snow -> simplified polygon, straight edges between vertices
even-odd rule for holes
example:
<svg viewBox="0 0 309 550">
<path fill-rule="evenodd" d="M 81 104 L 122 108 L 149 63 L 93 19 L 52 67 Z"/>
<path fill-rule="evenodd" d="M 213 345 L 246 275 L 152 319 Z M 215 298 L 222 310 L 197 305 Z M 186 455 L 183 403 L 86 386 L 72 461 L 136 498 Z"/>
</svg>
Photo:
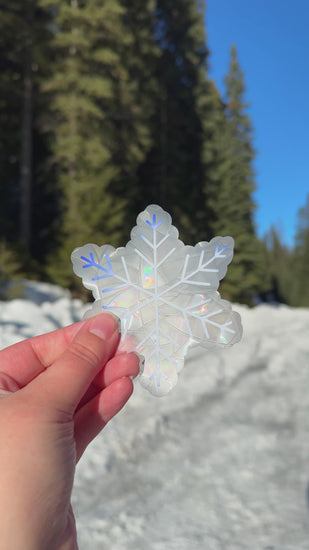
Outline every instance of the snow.
<svg viewBox="0 0 309 550">
<path fill-rule="evenodd" d="M 109 548 L 113 550 L 200 550 L 309 550 L 309 337 L 309 310 L 278 306 L 260 305 L 252 309 L 234 305 L 234 309 L 241 314 L 244 330 L 243 340 L 231 349 L 206 352 L 199 348 L 192 351 L 176 386 L 168 396 L 160 398 L 153 397 L 136 382 L 134 394 L 125 408 L 90 446 L 78 465 L 72 503 L 77 517 L 80 550 Z M 33 301 L 21 299 L 0 303 L 0 328 L 1 348 L 24 338 L 63 326 L 81 318 L 87 307 L 78 300 L 72 300 L 65 290 L 32 282 Z"/>
</svg>

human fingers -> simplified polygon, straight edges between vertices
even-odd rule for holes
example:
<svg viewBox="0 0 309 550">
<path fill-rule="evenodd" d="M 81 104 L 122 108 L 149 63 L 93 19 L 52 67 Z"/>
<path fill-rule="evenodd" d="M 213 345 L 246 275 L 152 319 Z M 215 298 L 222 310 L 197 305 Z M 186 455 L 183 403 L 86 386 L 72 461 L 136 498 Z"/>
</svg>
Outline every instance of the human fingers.
<svg viewBox="0 0 309 550">
<path fill-rule="evenodd" d="M 62 354 L 72 341 L 77 333 L 85 323 L 85 321 L 80 321 L 69 326 L 49 333 L 26 340 L 8 347 L 0 352 L 0 387 L 4 384 L 3 380 L 10 381 L 10 390 L 14 391 L 26 385 L 54 362 Z"/>
<path fill-rule="evenodd" d="M 116 380 L 123 377 L 129 377 L 134 378 L 140 373 L 140 358 L 134 351 L 129 353 L 125 353 L 117 354 L 108 361 L 106 365 L 98 374 L 93 381 L 79 404 L 78 409 L 83 406 L 105 388 Z"/>
<path fill-rule="evenodd" d="M 119 412 L 128 400 L 133 391 L 133 384 L 131 379 L 127 377 L 123 377 L 114 381 L 107 387 L 77 412 L 74 419 L 75 423 L 76 459 L 78 461 L 89 444 L 100 432 L 111 418 Z"/>
<path fill-rule="evenodd" d="M 94 378 L 116 350 L 119 339 L 118 319 L 106 312 L 87 320 L 62 355 L 47 369 L 22 391 L 28 390 L 37 401 L 44 402 L 44 405 L 55 411 L 61 411 L 69 416 L 73 415 L 78 404 Z"/>
<path fill-rule="evenodd" d="M 101 389 L 111 384 L 116 380 L 120 378 L 128 376 L 133 378 L 137 377 L 140 372 L 140 368 L 143 363 L 138 355 L 134 351 L 129 353 L 123 353 L 111 358 L 104 369 L 100 371 L 95 380 L 96 385 Z"/>
</svg>

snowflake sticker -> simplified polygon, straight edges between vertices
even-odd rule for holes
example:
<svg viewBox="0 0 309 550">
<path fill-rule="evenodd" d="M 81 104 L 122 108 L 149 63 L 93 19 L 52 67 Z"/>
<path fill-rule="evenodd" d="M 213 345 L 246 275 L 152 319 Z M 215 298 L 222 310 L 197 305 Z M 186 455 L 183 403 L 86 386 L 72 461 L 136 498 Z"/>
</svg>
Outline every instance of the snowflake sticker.
<svg viewBox="0 0 309 550">
<path fill-rule="evenodd" d="M 116 249 L 109 245 L 100 246 L 88 244 L 73 251 L 72 258 L 74 272 L 83 279 L 84 286 L 92 290 L 95 300 L 91 310 L 85 315 L 89 317 L 106 310 L 116 314 L 121 320 L 121 350 L 136 351 L 145 357 L 145 368 L 140 378 L 141 384 L 156 396 L 165 395 L 175 386 L 189 348 L 197 344 L 209 349 L 214 346 L 230 346 L 241 339 L 242 329 L 239 313 L 232 311 L 230 303 L 221 299 L 217 289 L 233 256 L 233 239 L 229 237 L 215 237 L 209 242 L 201 242 L 194 246 L 185 246 L 178 238 L 178 231 L 172 224 L 171 216 L 157 205 L 150 205 L 137 218 L 137 224 L 131 232 L 131 239 L 125 247 Z"/>
</svg>

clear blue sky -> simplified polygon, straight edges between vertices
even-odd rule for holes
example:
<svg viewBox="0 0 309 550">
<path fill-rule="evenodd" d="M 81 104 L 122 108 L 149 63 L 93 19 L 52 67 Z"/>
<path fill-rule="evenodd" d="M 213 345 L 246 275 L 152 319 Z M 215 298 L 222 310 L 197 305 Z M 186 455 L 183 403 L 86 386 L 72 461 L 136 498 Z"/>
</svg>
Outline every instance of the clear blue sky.
<svg viewBox="0 0 309 550">
<path fill-rule="evenodd" d="M 228 68 L 230 44 L 235 43 L 247 86 L 246 98 L 251 104 L 249 111 L 255 130 L 255 147 L 258 153 L 255 163 L 256 177 L 258 187 L 255 197 L 258 207 L 256 215 L 256 223 L 258 234 L 262 237 L 272 223 L 281 226 L 284 242 L 289 245 L 293 244 L 297 210 L 305 204 L 306 196 L 309 191 L 309 0 L 207 0 L 206 26 L 210 51 L 210 75 L 216 82 L 221 92 L 223 92 L 223 78 Z"/>
</svg>

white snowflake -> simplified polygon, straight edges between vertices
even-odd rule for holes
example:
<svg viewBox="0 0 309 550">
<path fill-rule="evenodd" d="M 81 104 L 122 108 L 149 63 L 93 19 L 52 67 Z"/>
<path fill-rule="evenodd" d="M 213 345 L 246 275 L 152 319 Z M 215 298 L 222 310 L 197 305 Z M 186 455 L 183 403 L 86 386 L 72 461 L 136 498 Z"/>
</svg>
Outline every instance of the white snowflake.
<svg viewBox="0 0 309 550">
<path fill-rule="evenodd" d="M 82 278 L 85 287 L 92 290 L 95 301 L 87 317 L 100 313 L 103 309 L 115 313 L 121 320 L 121 347 L 127 350 L 135 350 L 145 358 L 145 367 L 139 381 L 153 394 L 159 396 L 167 394 L 175 385 L 189 347 L 197 343 L 208 349 L 213 346 L 229 346 L 240 340 L 242 333 L 240 315 L 232 311 L 230 303 L 222 299 L 216 290 L 232 259 L 234 240 L 230 237 L 216 237 L 209 242 L 200 242 L 194 247 L 184 245 L 178 238 L 178 231 L 172 224 L 171 216 L 157 205 L 150 205 L 137 217 L 137 224 L 131 232 L 131 239 L 125 247 L 116 249 L 110 245 L 98 246 L 90 243 L 73 251 L 72 258 L 74 272 Z"/>
</svg>

